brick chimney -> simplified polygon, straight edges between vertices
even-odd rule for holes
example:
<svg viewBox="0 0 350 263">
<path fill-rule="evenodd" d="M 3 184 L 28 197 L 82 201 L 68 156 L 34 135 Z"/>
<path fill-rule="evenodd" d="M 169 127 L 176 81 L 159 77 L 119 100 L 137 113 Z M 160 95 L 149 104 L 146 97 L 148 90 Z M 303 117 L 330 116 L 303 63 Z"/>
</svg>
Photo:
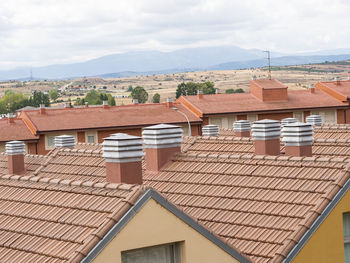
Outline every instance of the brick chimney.
<svg viewBox="0 0 350 263">
<path fill-rule="evenodd" d="M 219 127 L 216 125 L 205 125 L 207 126 L 203 126 L 202 131 L 202 135 L 205 136 L 210 136 L 217 137 L 219 134 Z"/>
<path fill-rule="evenodd" d="M 203 92 L 201 90 L 197 90 L 197 97 L 198 99 L 202 99 L 203 97 Z"/>
<path fill-rule="evenodd" d="M 278 121 L 267 119 L 263 119 L 265 120 L 260 120 L 253 123 L 252 128 L 252 135 L 254 139 L 255 154 L 260 155 L 280 155 L 280 124 Z"/>
<path fill-rule="evenodd" d="M 138 99 L 133 99 L 132 102 L 134 104 L 138 104 L 138 102 L 139 104 Z"/>
<path fill-rule="evenodd" d="M 288 90 L 287 92 L 288 87 L 282 83 L 275 79 L 258 79 L 254 80 L 250 80 L 250 90 L 251 94 L 255 96 L 258 99 L 264 102 L 277 101 L 288 101 Z"/>
<path fill-rule="evenodd" d="M 10 114 L 9 112 L 8 117 L 8 123 L 10 124 L 14 123 L 15 117 L 15 115 L 14 114 Z"/>
<path fill-rule="evenodd" d="M 74 136 L 70 135 L 59 135 L 61 136 L 56 136 L 54 140 L 55 146 L 57 148 L 74 148 L 75 146 L 75 140 Z"/>
<path fill-rule="evenodd" d="M 24 173 L 25 172 L 24 159 L 25 150 L 25 146 L 24 142 L 20 141 L 9 141 L 11 142 L 7 142 L 5 148 L 6 148 L 6 152 L 8 156 L 8 170 L 9 174 L 14 174 L 19 175 Z"/>
<path fill-rule="evenodd" d="M 40 104 L 39 113 L 41 114 L 45 114 L 45 104 Z"/>
<path fill-rule="evenodd" d="M 315 89 L 314 84 L 310 84 L 309 87 L 309 92 L 311 93 L 315 93 Z"/>
<path fill-rule="evenodd" d="M 167 100 L 166 104 L 168 108 L 173 108 L 174 104 L 172 98 L 167 98 Z"/>
<path fill-rule="evenodd" d="M 297 122 L 299 121 L 295 118 L 285 118 L 281 120 L 282 127 L 288 124 Z"/>
<path fill-rule="evenodd" d="M 217 87 L 215 90 L 215 94 L 220 94 L 220 91 Z"/>
<path fill-rule="evenodd" d="M 239 121 L 235 121 L 233 125 L 234 133 L 236 137 L 250 137 L 251 135 L 251 126 L 250 121 L 246 120 L 237 120 Z"/>
<path fill-rule="evenodd" d="M 322 118 L 320 115 L 310 115 L 306 117 L 306 123 L 309 123 L 313 125 L 314 126 L 322 126 L 323 123 Z"/>
<path fill-rule="evenodd" d="M 340 78 L 341 77 L 335 77 L 336 86 L 337 85 L 341 85 Z"/>
<path fill-rule="evenodd" d="M 149 171 L 158 171 L 167 163 L 168 163 L 175 154 L 181 151 L 182 136 L 183 130 L 178 126 L 171 125 L 165 124 L 161 124 L 152 126 L 143 129 L 142 136 L 144 143 L 145 152 L 146 168 Z"/>
<path fill-rule="evenodd" d="M 290 156 L 296 156 L 300 157 L 303 156 L 307 156 L 312 157 L 313 130 L 313 126 L 309 123 L 296 122 L 289 124 L 285 125 L 282 129 L 282 141 L 285 145 L 285 155 Z"/>
<path fill-rule="evenodd" d="M 139 137 L 126 134 L 122 133 L 116 133 L 118 134 L 113 134 L 109 137 L 105 138 L 102 144 L 103 148 L 103 156 L 106 162 L 106 176 L 107 182 L 116 183 L 138 184 L 142 185 L 142 164 L 141 160 L 143 155 L 142 146 L 142 139 Z"/>
<path fill-rule="evenodd" d="M 64 104 L 64 108 L 70 108 L 71 107 L 71 103 L 69 102 L 65 102 Z"/>
<path fill-rule="evenodd" d="M 88 108 L 89 106 L 88 102 L 85 102 L 85 108 Z"/>
<path fill-rule="evenodd" d="M 103 104 L 101 105 L 103 105 L 103 109 L 105 109 L 109 108 L 108 100 L 103 100 Z"/>
</svg>

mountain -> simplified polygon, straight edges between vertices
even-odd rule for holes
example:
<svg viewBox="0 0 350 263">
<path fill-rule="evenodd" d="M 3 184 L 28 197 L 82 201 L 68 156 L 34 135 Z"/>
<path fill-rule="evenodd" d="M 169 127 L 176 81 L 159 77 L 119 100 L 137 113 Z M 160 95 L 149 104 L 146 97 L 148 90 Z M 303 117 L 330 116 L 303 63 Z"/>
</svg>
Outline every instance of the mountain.
<svg viewBox="0 0 350 263">
<path fill-rule="evenodd" d="M 337 55 L 327 55 L 321 56 L 323 55 L 305 56 L 284 56 L 271 59 L 271 66 L 282 66 L 297 65 L 308 64 L 321 63 L 327 61 L 341 61 L 350 59 L 350 51 L 349 54 Z M 209 70 L 219 70 L 242 69 L 248 68 L 265 67 L 267 64 L 266 59 L 256 59 L 258 60 L 240 61 L 234 61 L 220 64 L 212 66 L 207 68 Z"/>
<path fill-rule="evenodd" d="M 41 67 L 31 68 L 20 68 L 0 71 L 0 80 L 27 80 L 31 69 L 33 73 L 34 79 L 64 79 L 87 76 L 95 76 L 107 78 L 112 78 L 142 75 L 174 73 L 188 71 L 231 69 L 237 69 L 267 66 L 266 53 L 258 49 L 245 49 L 234 46 L 218 46 L 216 47 L 188 48 L 170 52 L 150 51 L 129 52 L 109 55 L 79 63 L 50 65 Z M 291 54 L 271 53 L 271 64 L 276 66 L 315 63 L 327 61 L 336 61 L 350 59 L 350 55 L 342 55 L 345 54 L 350 54 L 350 49 L 340 49 L 336 50 L 320 51 L 307 53 Z"/>
</svg>

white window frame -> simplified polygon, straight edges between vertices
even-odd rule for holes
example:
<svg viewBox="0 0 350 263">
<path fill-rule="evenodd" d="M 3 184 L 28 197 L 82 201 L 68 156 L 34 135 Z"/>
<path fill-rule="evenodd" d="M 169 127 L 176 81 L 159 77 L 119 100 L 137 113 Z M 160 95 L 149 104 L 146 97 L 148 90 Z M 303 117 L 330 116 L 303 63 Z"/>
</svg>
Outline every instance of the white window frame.
<svg viewBox="0 0 350 263">
<path fill-rule="evenodd" d="M 98 138 L 97 135 L 97 131 L 86 131 L 85 134 L 85 142 L 88 143 L 88 137 L 90 136 L 94 136 L 94 143 L 97 143 Z"/>
</svg>

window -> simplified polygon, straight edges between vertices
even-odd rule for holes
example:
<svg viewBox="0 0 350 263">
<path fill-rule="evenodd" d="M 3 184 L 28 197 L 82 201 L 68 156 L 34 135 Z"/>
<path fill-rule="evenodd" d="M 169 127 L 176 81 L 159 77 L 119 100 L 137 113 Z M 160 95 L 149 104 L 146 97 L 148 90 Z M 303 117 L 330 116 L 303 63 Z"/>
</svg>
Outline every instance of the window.
<svg viewBox="0 0 350 263">
<path fill-rule="evenodd" d="M 55 136 L 47 136 L 47 146 L 50 147 L 54 147 L 55 143 L 54 142 Z"/>
<path fill-rule="evenodd" d="M 303 112 L 294 112 L 293 115 L 294 119 L 295 118 L 300 122 L 304 122 L 304 119 Z"/>
<path fill-rule="evenodd" d="M 93 135 L 88 135 L 87 138 L 87 142 L 90 143 L 95 143 L 95 136 Z"/>
<path fill-rule="evenodd" d="M 132 250 L 122 252 L 122 263 L 180 263 L 180 246 L 178 242 L 174 244 L 169 244 L 163 245 Z"/>
<path fill-rule="evenodd" d="M 347 213 L 343 213 L 343 226 L 344 244 L 344 253 L 345 261 L 343 262 L 350 263 L 350 212 L 345 212 Z"/>
</svg>

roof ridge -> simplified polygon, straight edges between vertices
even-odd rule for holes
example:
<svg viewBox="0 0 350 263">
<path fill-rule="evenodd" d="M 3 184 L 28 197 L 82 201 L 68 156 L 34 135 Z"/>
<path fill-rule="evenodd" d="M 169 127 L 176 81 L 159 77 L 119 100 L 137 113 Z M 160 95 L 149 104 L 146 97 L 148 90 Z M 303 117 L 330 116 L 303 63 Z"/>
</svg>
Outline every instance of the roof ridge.
<svg viewBox="0 0 350 263">
<path fill-rule="evenodd" d="M 295 161 L 306 162 L 320 162 L 325 163 L 323 162 L 342 163 L 350 163 L 350 158 L 345 157 L 341 158 L 337 157 L 329 158 L 331 157 L 303 157 L 289 156 L 281 155 L 277 156 L 265 155 L 256 155 L 252 153 L 241 153 L 229 154 L 207 153 L 187 153 L 183 152 L 176 155 L 179 157 L 193 157 L 197 158 L 230 159 L 240 159 L 263 160 L 290 161 L 297 162 Z"/>
<path fill-rule="evenodd" d="M 55 178 L 51 178 L 34 175 L 26 175 L 26 176 L 6 174 L 7 175 L 0 175 L 0 179 L 22 181 L 35 182 L 51 184 L 63 185 L 70 186 L 83 187 L 87 187 L 99 189 L 107 189 L 111 190 L 115 189 L 128 191 L 140 188 L 144 185 L 129 184 L 123 183 L 110 183 L 106 182 L 104 183 L 100 182 L 86 181 L 66 179 Z"/>
<path fill-rule="evenodd" d="M 303 236 L 312 225 L 319 216 L 320 216 L 327 206 L 334 198 L 339 191 L 344 185 L 350 177 L 350 165 L 348 164 L 344 171 L 344 176 L 339 176 L 336 182 L 329 184 L 334 186 L 329 188 L 319 199 L 315 205 L 315 207 L 310 210 L 305 216 L 303 221 L 299 224 L 297 229 L 293 232 L 291 236 L 286 239 L 287 242 L 282 246 L 280 248 L 276 253 L 273 259 L 272 258 L 273 262 L 280 262 L 287 257 L 288 254 L 301 239 Z"/>
</svg>

